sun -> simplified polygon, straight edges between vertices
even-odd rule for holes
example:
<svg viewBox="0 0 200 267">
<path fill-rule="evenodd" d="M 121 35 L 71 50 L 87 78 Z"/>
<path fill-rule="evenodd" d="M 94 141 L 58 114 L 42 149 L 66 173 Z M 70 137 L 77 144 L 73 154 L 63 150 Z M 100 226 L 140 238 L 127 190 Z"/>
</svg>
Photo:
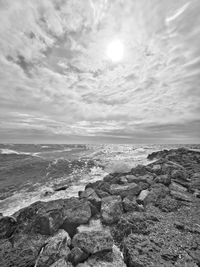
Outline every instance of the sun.
<svg viewBox="0 0 200 267">
<path fill-rule="evenodd" d="M 118 62 L 122 60 L 124 55 L 124 48 L 123 43 L 118 39 L 113 40 L 111 43 L 108 44 L 106 52 L 107 57 L 113 61 L 114 62 Z"/>
</svg>

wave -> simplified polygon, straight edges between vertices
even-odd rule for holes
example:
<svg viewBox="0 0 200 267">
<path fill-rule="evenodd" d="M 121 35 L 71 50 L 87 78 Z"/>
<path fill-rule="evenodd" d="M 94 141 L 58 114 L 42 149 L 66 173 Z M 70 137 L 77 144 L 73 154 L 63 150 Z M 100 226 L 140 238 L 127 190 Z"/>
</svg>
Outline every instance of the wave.
<svg viewBox="0 0 200 267">
<path fill-rule="evenodd" d="M 6 155 L 10 154 L 25 155 L 31 155 L 31 153 L 27 152 L 20 152 L 18 151 L 5 148 L 6 149 L 0 149 L 0 154 L 8 154 Z"/>
</svg>

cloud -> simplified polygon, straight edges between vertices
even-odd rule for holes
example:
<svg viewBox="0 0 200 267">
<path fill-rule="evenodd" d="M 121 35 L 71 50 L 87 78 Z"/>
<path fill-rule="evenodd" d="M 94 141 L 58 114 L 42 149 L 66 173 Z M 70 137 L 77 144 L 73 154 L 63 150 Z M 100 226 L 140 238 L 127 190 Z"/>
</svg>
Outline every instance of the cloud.
<svg viewBox="0 0 200 267">
<path fill-rule="evenodd" d="M 200 36 L 199 19 L 200 4 L 198 0 L 161 1 L 131 0 L 73 0 L 69 1 L 57 0 L 0 0 L 0 7 L 0 118 L 0 141 L 13 140 L 43 141 L 41 140 L 85 141 L 134 142 L 177 142 L 181 141 L 190 142 L 199 142 L 199 134 L 200 96 L 199 87 L 200 73 L 199 69 L 200 59 Z M 107 45 L 116 37 L 122 41 L 125 48 L 123 61 L 114 64 L 107 58 L 106 51 Z"/>
</svg>

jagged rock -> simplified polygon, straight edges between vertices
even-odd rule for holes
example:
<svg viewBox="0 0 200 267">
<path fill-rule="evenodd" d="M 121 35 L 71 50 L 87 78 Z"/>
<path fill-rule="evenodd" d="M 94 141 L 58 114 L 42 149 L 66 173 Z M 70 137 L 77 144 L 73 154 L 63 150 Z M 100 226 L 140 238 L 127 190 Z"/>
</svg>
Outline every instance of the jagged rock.
<svg viewBox="0 0 200 267">
<path fill-rule="evenodd" d="M 144 209 L 142 205 L 139 205 L 137 201 L 136 202 L 136 197 L 125 197 L 123 200 L 123 207 L 126 212 L 135 211 L 143 211 L 143 209 Z"/>
<path fill-rule="evenodd" d="M 122 184 L 127 184 L 128 182 L 127 178 L 124 176 L 120 177 L 120 178 L 118 183 L 124 185 Z"/>
<path fill-rule="evenodd" d="M 50 267 L 73 267 L 73 266 L 70 262 L 66 262 L 65 259 L 59 259 L 59 260 L 52 264 Z"/>
<path fill-rule="evenodd" d="M 106 192 L 102 190 L 96 189 L 95 191 L 97 195 L 101 198 L 103 198 L 111 195 L 109 194 L 111 193 Z"/>
<path fill-rule="evenodd" d="M 73 198 L 65 200 L 65 205 L 63 211 L 64 222 L 63 223 L 61 226 L 61 228 L 66 230 L 72 238 L 75 233 L 76 233 L 76 229 L 79 225 L 87 223 L 91 217 L 92 214 L 91 211 L 90 203 L 89 202 L 82 199 L 80 200 L 76 198 Z"/>
<path fill-rule="evenodd" d="M 110 196 L 102 199 L 101 212 L 102 222 L 106 223 L 107 224 L 111 224 L 115 223 L 119 220 L 121 215 L 122 215 L 123 211 L 122 203 L 121 198 L 120 196 Z"/>
<path fill-rule="evenodd" d="M 143 201 L 145 206 L 151 204 L 156 204 L 158 200 L 165 197 L 169 192 L 169 191 L 168 187 L 167 187 L 162 184 L 154 184 L 151 189 L 150 191 Z"/>
<path fill-rule="evenodd" d="M 123 239 L 123 238 L 127 236 L 131 233 L 143 234 L 147 234 L 149 233 L 151 228 L 154 224 L 154 223 L 158 221 L 158 219 L 156 216 L 142 212 L 132 212 L 130 213 L 124 214 L 114 228 L 113 233 L 114 237 L 117 242 L 121 242 Z"/>
<path fill-rule="evenodd" d="M 109 233 L 105 231 L 92 231 L 90 232 L 86 231 L 88 232 L 83 232 L 76 234 L 73 238 L 72 243 L 73 247 L 78 247 L 84 251 L 85 252 L 90 254 L 94 254 L 98 252 L 107 251 L 112 250 L 113 242 L 113 240 L 110 234 L 111 233 Z"/>
<path fill-rule="evenodd" d="M 159 183 L 161 183 L 167 186 L 170 185 L 171 181 L 171 180 L 170 176 L 166 174 L 167 175 L 161 175 L 157 176 L 154 180 L 154 182 Z"/>
<path fill-rule="evenodd" d="M 37 264 L 38 267 L 43 267 L 48 266 L 52 264 L 61 258 L 67 258 L 70 252 L 70 250 L 68 246 L 71 244 L 71 239 L 68 234 L 65 230 L 59 230 L 54 236 L 47 239 L 43 248 L 40 253 Z"/>
<path fill-rule="evenodd" d="M 19 235 L 14 235 L 12 241 L 12 243 L 7 240 L 6 239 L 1 242 L 0 243 L 0 250 L 1 266 L 6 267 L 12 266 L 13 267 L 23 267 L 34 266 L 38 257 L 38 255 L 47 238 L 46 237 L 42 235 L 38 235 L 34 234 L 34 235 L 21 234 Z"/>
<path fill-rule="evenodd" d="M 14 217 L 6 216 L 4 217 L 0 217 L 0 239 L 4 238 L 8 238 L 11 237 L 17 226 L 17 222 L 15 218 Z"/>
<path fill-rule="evenodd" d="M 110 191 L 112 195 L 119 195 L 123 198 L 129 195 L 129 194 L 133 195 L 137 195 L 139 194 L 141 190 L 139 186 L 137 184 L 133 183 L 128 183 L 130 184 L 124 185 L 112 184 L 110 187 Z"/>
<path fill-rule="evenodd" d="M 110 184 L 111 183 L 107 182 L 101 180 L 99 180 L 97 181 L 92 183 L 88 183 L 85 187 L 85 191 L 87 188 L 93 188 L 96 192 L 96 189 L 98 189 L 109 193 L 110 189 Z"/>
<path fill-rule="evenodd" d="M 90 188 L 87 188 L 86 190 L 81 193 L 79 197 L 81 198 L 79 199 L 86 199 L 92 203 L 97 209 L 98 210 L 100 210 L 101 204 L 101 198 L 99 198 L 94 189 Z"/>
<path fill-rule="evenodd" d="M 114 244 L 113 247 L 112 252 L 107 252 L 96 255 L 91 256 L 87 261 L 81 264 L 77 265 L 77 267 L 126 267 L 126 264 L 124 263 L 122 254 L 119 250 Z"/>
<path fill-rule="evenodd" d="M 89 254 L 85 252 L 80 248 L 78 247 L 74 247 L 71 251 L 68 258 L 69 261 L 72 262 L 73 265 L 77 265 L 79 263 L 83 262 L 88 258 Z"/>
<path fill-rule="evenodd" d="M 169 189 L 173 191 L 186 192 L 187 190 L 188 189 L 183 186 L 175 182 L 172 182 L 169 187 Z"/>
<path fill-rule="evenodd" d="M 188 176 L 186 172 L 182 170 L 172 170 L 171 175 L 171 179 L 178 180 L 182 180 L 187 181 L 188 180 Z"/>
<path fill-rule="evenodd" d="M 150 174 L 150 168 L 147 166 L 141 165 L 137 165 L 136 167 L 131 169 L 131 173 L 134 175 L 139 176 L 143 176 L 147 174 Z"/>
<path fill-rule="evenodd" d="M 186 192 L 183 192 L 171 190 L 170 193 L 172 197 L 178 200 L 189 202 L 192 202 L 193 200 L 192 196 L 190 196 L 192 195 Z"/>
<path fill-rule="evenodd" d="M 191 176 L 191 180 L 190 185 L 189 187 L 191 191 L 200 190 L 200 173 L 195 173 Z"/>
<path fill-rule="evenodd" d="M 146 190 L 142 190 L 137 198 L 137 202 L 140 204 L 143 204 L 147 202 L 145 200 L 150 192 L 149 190 L 145 189 Z"/>
<path fill-rule="evenodd" d="M 59 228 L 63 221 L 63 217 L 62 212 L 61 210 L 53 210 L 49 212 L 36 215 L 36 216 L 33 222 L 32 221 L 31 230 L 35 233 L 39 233 L 45 235 L 51 235 L 56 232 Z"/>
</svg>

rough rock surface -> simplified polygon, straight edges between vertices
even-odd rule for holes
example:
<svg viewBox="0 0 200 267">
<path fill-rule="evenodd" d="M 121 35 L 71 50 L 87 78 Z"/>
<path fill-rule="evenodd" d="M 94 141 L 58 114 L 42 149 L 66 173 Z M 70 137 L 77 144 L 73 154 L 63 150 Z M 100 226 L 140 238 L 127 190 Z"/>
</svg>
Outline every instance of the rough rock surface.
<svg viewBox="0 0 200 267">
<path fill-rule="evenodd" d="M 120 196 L 110 196 L 102 199 L 101 212 L 102 222 L 106 224 L 112 224 L 117 222 L 120 218 L 123 212 L 122 201 Z"/>
<path fill-rule="evenodd" d="M 73 247 L 78 247 L 84 251 L 85 252 L 90 254 L 94 254 L 98 252 L 107 251 L 112 250 L 113 242 L 112 236 L 107 232 L 105 231 L 93 231 L 89 232 L 83 232 L 76 234 L 73 238 L 72 243 Z"/>
</svg>

